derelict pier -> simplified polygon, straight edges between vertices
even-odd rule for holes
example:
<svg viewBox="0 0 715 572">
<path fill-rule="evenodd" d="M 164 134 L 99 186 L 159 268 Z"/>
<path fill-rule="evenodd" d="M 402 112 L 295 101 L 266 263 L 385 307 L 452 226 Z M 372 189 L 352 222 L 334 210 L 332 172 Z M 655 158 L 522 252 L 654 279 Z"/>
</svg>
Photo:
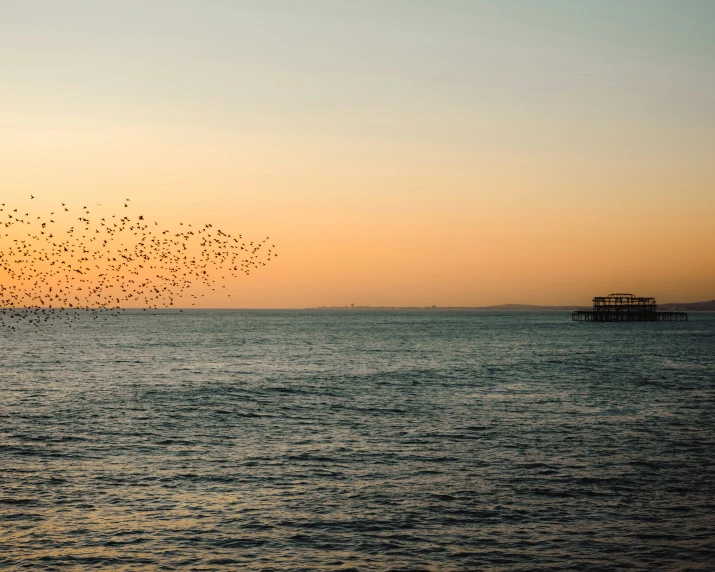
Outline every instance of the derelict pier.
<svg viewBox="0 0 715 572">
<path fill-rule="evenodd" d="M 606 297 L 593 297 L 593 311 L 580 310 L 572 313 L 572 321 L 599 322 L 640 322 L 671 321 L 687 321 L 688 317 L 686 312 L 658 312 L 655 298 L 636 297 L 632 294 L 620 293 L 612 293 Z"/>
</svg>

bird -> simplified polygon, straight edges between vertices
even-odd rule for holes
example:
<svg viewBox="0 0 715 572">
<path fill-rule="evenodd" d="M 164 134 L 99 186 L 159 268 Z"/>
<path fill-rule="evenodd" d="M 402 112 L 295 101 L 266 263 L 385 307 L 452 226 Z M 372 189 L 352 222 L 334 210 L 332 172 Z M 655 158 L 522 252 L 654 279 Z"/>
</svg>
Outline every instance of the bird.
<svg viewBox="0 0 715 572">
<path fill-rule="evenodd" d="M 86 314 L 102 323 L 124 311 L 128 305 L 145 309 L 175 306 L 184 295 L 194 299 L 206 296 L 200 290 L 215 291 L 219 284 L 256 271 L 277 256 L 274 244 L 265 252 L 261 250 L 267 241 L 246 241 L 241 234 L 234 236 L 222 229 L 214 231 L 211 223 L 196 225 L 182 221 L 175 228 L 160 226 L 158 220 L 150 227 L 142 214 L 136 217 L 109 215 L 96 219 L 84 205 L 85 214 L 77 219 L 79 226 L 67 226 L 48 215 L 10 215 L 0 228 L 4 233 L 0 235 L 0 325 L 16 332 L 22 321 L 36 328 L 57 322 L 71 326 Z M 68 203 L 62 202 L 64 211 L 69 212 Z"/>
</svg>

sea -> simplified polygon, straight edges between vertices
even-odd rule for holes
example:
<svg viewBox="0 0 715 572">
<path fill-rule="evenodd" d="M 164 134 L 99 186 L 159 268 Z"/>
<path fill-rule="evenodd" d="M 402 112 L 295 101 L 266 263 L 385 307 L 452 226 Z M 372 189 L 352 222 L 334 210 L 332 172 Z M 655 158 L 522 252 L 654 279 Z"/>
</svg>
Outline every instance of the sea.
<svg viewBox="0 0 715 572">
<path fill-rule="evenodd" d="M 694 313 L 683 323 L 573 323 L 568 312 L 451 311 L 437 310 L 216 310 L 128 312 L 98 320 L 87 315 L 70 324 L 48 322 L 0 329 L 0 569 L 15 570 L 353 570 L 360 571 L 545 570 L 715 570 L 715 313 Z"/>
</svg>

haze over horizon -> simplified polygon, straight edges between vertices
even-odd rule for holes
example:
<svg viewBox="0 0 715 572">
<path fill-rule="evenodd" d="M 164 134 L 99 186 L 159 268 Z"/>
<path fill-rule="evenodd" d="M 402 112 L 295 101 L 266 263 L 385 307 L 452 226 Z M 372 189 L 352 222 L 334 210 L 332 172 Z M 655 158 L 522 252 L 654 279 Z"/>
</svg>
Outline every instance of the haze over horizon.
<svg viewBox="0 0 715 572">
<path fill-rule="evenodd" d="M 207 222 L 250 239 L 270 236 L 281 258 L 254 275 L 228 282 L 220 293 L 205 291 L 204 307 L 291 308 L 353 304 L 368 306 L 484 306 L 501 304 L 588 305 L 594 296 L 623 291 L 656 298 L 660 303 L 705 301 L 715 299 L 715 162 L 715 38 L 711 32 L 715 4 L 704 2 L 440 2 L 210 2 L 0 2 L 0 181 L 3 202 L 49 211 L 60 203 L 117 205 L 130 196 L 133 212 L 174 224 Z"/>
</svg>

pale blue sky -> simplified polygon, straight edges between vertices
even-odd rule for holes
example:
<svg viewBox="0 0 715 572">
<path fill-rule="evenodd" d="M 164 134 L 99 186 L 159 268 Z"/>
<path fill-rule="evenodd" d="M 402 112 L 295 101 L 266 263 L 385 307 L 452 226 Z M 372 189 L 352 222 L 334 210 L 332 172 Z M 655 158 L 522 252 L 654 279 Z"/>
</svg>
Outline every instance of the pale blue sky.
<svg viewBox="0 0 715 572">
<path fill-rule="evenodd" d="M 712 121 L 715 96 L 715 42 L 711 27 L 715 17 L 715 3 L 704 1 L 639 1 L 405 2 L 222 2 L 216 1 L 40 2 L 0 2 L 0 76 L 14 99 L 4 105 L 36 104 L 61 110 L 84 109 L 86 113 L 148 113 L 169 120 L 188 108 L 190 121 L 230 123 L 249 113 L 267 113 L 291 121 L 314 115 L 349 123 L 411 109 L 437 114 L 446 107 L 468 111 L 493 105 L 546 109 L 558 113 L 652 114 L 665 121 Z"/>
</svg>

